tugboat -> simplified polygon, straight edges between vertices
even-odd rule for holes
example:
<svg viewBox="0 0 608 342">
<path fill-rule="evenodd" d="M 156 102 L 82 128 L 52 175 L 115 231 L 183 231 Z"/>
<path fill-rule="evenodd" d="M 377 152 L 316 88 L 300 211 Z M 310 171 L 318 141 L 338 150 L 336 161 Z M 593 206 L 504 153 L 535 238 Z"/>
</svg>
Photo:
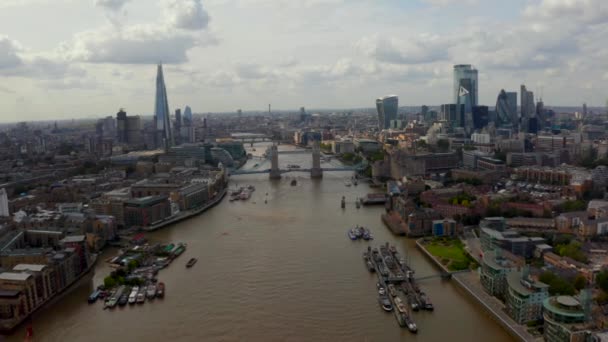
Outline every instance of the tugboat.
<svg viewBox="0 0 608 342">
<path fill-rule="evenodd" d="M 362 227 L 363 231 L 363 239 L 367 241 L 372 240 L 373 240 L 373 238 L 369 229 L 363 228 Z"/>
<path fill-rule="evenodd" d="M 429 311 L 433 311 L 434 309 L 434 307 L 427 295 L 423 292 L 420 292 L 420 299 L 421 305 L 423 309 Z"/>
<path fill-rule="evenodd" d="M 357 233 L 356 233 L 354 228 L 349 230 L 348 231 L 347 233 L 349 238 L 354 241 L 358 239 Z"/>
<path fill-rule="evenodd" d="M 358 239 L 363 237 L 364 229 L 363 227 L 359 227 L 358 224 L 355 228 L 355 233 Z"/>
<path fill-rule="evenodd" d="M 392 305 L 388 297 L 384 296 L 380 296 L 379 299 L 379 303 L 383 310 L 387 312 L 391 312 L 393 309 Z"/>
<path fill-rule="evenodd" d="M 159 282 L 157 286 L 157 290 L 156 295 L 157 297 L 162 298 L 164 297 L 165 289 L 165 284 L 163 282 Z"/>
<path fill-rule="evenodd" d="M 186 266 L 187 268 L 191 268 L 197 261 L 197 258 L 192 258 L 187 262 Z"/>
</svg>

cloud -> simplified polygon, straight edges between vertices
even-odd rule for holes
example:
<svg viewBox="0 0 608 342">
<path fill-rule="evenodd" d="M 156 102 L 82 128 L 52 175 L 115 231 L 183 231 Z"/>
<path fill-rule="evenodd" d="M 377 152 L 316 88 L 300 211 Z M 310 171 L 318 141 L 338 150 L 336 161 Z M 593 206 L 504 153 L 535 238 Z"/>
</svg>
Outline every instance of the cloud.
<svg viewBox="0 0 608 342">
<path fill-rule="evenodd" d="M 478 3 L 478 0 L 423 0 L 423 2 L 435 7 L 443 7 L 455 5 L 473 5 Z"/>
<path fill-rule="evenodd" d="M 183 63 L 188 60 L 186 52 L 191 48 L 199 44 L 192 35 L 165 28 L 159 28 L 149 25 L 135 25 L 121 29 L 109 27 L 80 33 L 76 35 L 71 43 L 64 44 L 61 49 L 70 60 L 94 63 L 139 64 L 152 64 L 161 61 L 165 63 Z"/>
<path fill-rule="evenodd" d="M 168 22 L 174 27 L 187 30 L 199 30 L 207 28 L 210 18 L 208 14 L 202 5 L 201 0 L 164 0 L 164 6 Z"/>
<path fill-rule="evenodd" d="M 526 17 L 538 19 L 540 18 L 559 22 L 559 18 L 564 18 L 570 21 L 575 21 L 590 24 L 606 23 L 608 20 L 608 3 L 604 0 L 541 0 L 540 3 L 528 5 L 523 12 Z"/>
<path fill-rule="evenodd" d="M 126 3 L 130 1 L 131 0 L 95 0 L 95 5 L 111 11 L 117 12 L 123 8 Z"/>
<path fill-rule="evenodd" d="M 453 43 L 437 35 L 427 34 L 422 34 L 405 40 L 389 37 L 384 37 L 377 35 L 373 36 L 363 37 L 356 45 L 364 54 L 381 62 L 396 64 L 412 64 L 427 63 L 444 60 L 448 59 L 448 49 Z"/>
<path fill-rule="evenodd" d="M 0 70 L 12 68 L 20 66 L 22 62 L 21 58 L 17 54 L 21 48 L 17 42 L 8 38 L 4 36 L 0 36 Z"/>
</svg>

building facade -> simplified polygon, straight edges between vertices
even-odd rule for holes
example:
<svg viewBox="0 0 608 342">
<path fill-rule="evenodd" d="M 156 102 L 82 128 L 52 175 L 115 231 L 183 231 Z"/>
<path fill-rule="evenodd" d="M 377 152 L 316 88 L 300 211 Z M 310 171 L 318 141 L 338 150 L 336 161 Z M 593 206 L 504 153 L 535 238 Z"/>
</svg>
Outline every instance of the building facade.
<svg viewBox="0 0 608 342">
<path fill-rule="evenodd" d="M 398 96 L 394 95 L 389 95 L 377 99 L 376 104 L 378 119 L 378 126 L 379 130 L 388 129 L 390 126 L 390 122 L 397 119 L 398 105 Z"/>
</svg>

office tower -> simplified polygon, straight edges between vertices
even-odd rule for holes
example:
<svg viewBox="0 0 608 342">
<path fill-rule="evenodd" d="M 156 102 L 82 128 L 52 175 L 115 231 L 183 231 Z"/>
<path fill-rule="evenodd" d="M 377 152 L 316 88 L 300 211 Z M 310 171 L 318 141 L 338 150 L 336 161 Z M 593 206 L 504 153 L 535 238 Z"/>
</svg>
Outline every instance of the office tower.
<svg viewBox="0 0 608 342">
<path fill-rule="evenodd" d="M 506 92 L 503 88 L 500 92 L 497 98 L 496 107 L 496 120 L 497 118 L 496 127 L 512 127 L 516 126 L 517 122 L 517 113 L 516 94 L 518 93 Z M 515 98 L 511 95 L 509 94 L 515 94 Z"/>
<path fill-rule="evenodd" d="M 306 107 L 301 107 L 300 110 L 300 121 L 302 122 L 306 122 L 307 120 L 307 114 L 305 108 Z"/>
<path fill-rule="evenodd" d="M 9 204 L 7 193 L 5 189 L 1 187 L 0 192 L 0 217 L 10 217 Z"/>
<path fill-rule="evenodd" d="M 478 71 L 468 64 L 464 65 L 454 65 L 454 103 L 459 104 L 465 104 L 465 114 L 472 113 L 472 108 L 478 104 Z"/>
<path fill-rule="evenodd" d="M 175 112 L 175 128 L 178 132 L 181 127 L 182 125 L 182 120 L 181 109 L 176 109 Z"/>
<path fill-rule="evenodd" d="M 169 148 L 174 145 L 173 134 L 171 128 L 169 107 L 168 102 L 166 88 L 163 73 L 162 64 L 159 64 L 157 70 L 156 87 L 155 110 L 157 139 L 157 147 Z"/>
<path fill-rule="evenodd" d="M 534 100 L 534 95 L 532 91 L 528 91 L 525 85 L 521 85 L 521 127 L 523 127 L 526 131 L 528 127 L 528 122 L 530 118 L 535 117 L 536 110 Z"/>
<path fill-rule="evenodd" d="M 465 109 L 464 110 L 465 104 L 444 104 L 440 106 L 440 120 L 448 122 L 451 127 L 462 127 L 465 119 L 464 113 Z"/>
<path fill-rule="evenodd" d="M 396 120 L 397 116 L 398 108 L 398 96 L 394 95 L 389 95 L 377 99 L 376 104 L 378 115 L 378 124 L 379 130 L 388 129 L 390 125 L 391 120 Z"/>
<path fill-rule="evenodd" d="M 126 116 L 126 141 L 131 147 L 139 148 L 143 147 L 144 143 L 144 139 L 142 131 L 142 125 L 140 115 L 134 116 Z"/>
<path fill-rule="evenodd" d="M 547 115 L 542 98 L 537 102 L 536 107 L 536 116 L 538 119 L 537 123 L 538 125 L 538 130 L 540 130 L 544 129 L 547 124 Z"/>
<path fill-rule="evenodd" d="M 117 114 L 116 116 L 117 128 L 117 139 L 119 143 L 126 143 L 127 141 L 127 113 L 121 108 Z"/>
<path fill-rule="evenodd" d="M 183 121 L 184 126 L 192 125 L 192 112 L 190 107 L 188 106 L 186 106 L 184 110 Z"/>
<path fill-rule="evenodd" d="M 506 92 L 507 100 L 508 105 L 512 114 L 511 116 L 513 125 L 517 125 L 516 124 L 519 120 L 517 106 L 518 108 L 517 101 L 517 92 Z"/>
<path fill-rule="evenodd" d="M 424 105 L 422 106 L 421 107 L 421 116 L 423 121 L 427 122 L 431 121 L 429 117 L 429 107 L 425 105 Z"/>
<path fill-rule="evenodd" d="M 488 106 L 474 106 L 472 110 L 472 115 L 473 125 L 474 129 L 479 130 L 487 126 L 489 122 L 489 110 Z"/>
<path fill-rule="evenodd" d="M 585 103 L 583 103 L 583 121 L 587 116 L 587 104 Z"/>
</svg>

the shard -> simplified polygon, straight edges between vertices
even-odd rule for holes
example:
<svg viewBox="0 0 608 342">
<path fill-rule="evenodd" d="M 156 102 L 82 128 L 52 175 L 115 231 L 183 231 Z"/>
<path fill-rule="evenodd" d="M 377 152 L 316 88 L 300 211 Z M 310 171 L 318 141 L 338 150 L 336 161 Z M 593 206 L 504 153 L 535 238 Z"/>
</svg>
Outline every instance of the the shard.
<svg viewBox="0 0 608 342">
<path fill-rule="evenodd" d="M 165 83 L 163 73 L 162 64 L 159 64 L 157 69 L 156 88 L 155 107 L 156 133 L 157 147 L 161 147 L 168 148 L 174 145 L 173 134 L 171 129 L 169 108 Z"/>
</svg>

